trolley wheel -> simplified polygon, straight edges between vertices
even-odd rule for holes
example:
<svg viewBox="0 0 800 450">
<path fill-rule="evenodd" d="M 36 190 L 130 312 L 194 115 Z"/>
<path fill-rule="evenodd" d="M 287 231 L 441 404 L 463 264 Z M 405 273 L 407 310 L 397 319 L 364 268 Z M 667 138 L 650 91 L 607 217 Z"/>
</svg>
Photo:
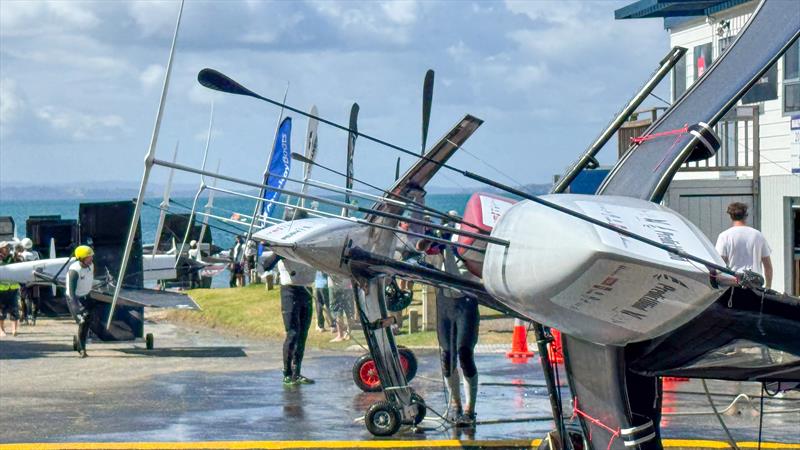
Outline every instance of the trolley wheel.
<svg viewBox="0 0 800 450">
<path fill-rule="evenodd" d="M 147 335 L 146 333 L 145 339 L 146 349 L 151 350 L 154 348 L 154 337 L 152 333 L 148 333 Z"/>
<path fill-rule="evenodd" d="M 377 392 L 381 390 L 380 382 L 376 366 L 374 361 L 369 353 L 368 353 L 361 356 L 355 361 L 352 372 L 355 384 L 364 392 Z"/>
<path fill-rule="evenodd" d="M 379 392 L 381 389 L 377 368 L 373 359 L 369 353 L 359 357 L 355 362 L 353 366 L 352 373 L 355 385 L 365 392 Z M 399 349 L 399 358 L 401 366 L 406 377 L 406 381 L 410 382 L 416 374 L 417 370 L 417 361 L 415 356 L 411 350 L 403 347 Z"/>
<path fill-rule="evenodd" d="M 426 415 L 427 408 L 424 400 L 417 394 L 415 393 L 411 395 L 411 403 L 417 405 L 418 409 L 414 417 L 414 425 L 417 425 L 423 421 Z"/>
<path fill-rule="evenodd" d="M 387 401 L 381 401 L 371 405 L 368 409 L 365 416 L 365 423 L 369 432 L 375 436 L 390 436 L 396 433 L 401 425 L 400 414 L 396 407 Z"/>
<path fill-rule="evenodd" d="M 399 346 L 398 350 L 400 362 L 404 372 L 407 382 L 411 382 L 415 376 L 417 372 L 418 368 L 418 361 L 413 351 L 403 346 Z"/>
<path fill-rule="evenodd" d="M 73 351 L 79 351 L 79 344 L 78 337 L 75 335 L 73 335 L 72 338 L 72 345 Z"/>
</svg>

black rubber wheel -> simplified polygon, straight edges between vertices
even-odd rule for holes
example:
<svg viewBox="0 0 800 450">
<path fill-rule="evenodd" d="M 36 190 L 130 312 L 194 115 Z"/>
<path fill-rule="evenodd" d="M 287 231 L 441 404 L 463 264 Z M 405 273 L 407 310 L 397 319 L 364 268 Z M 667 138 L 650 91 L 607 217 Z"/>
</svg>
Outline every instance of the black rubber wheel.
<svg viewBox="0 0 800 450">
<path fill-rule="evenodd" d="M 415 393 L 411 395 L 411 403 L 417 405 L 418 409 L 414 417 L 414 425 L 417 425 L 423 421 L 426 416 L 427 408 L 424 401 L 418 394 Z"/>
<path fill-rule="evenodd" d="M 399 356 L 402 364 L 402 359 L 405 359 L 407 362 L 407 368 L 405 371 L 406 382 L 411 382 L 415 376 L 417 372 L 418 368 L 418 361 L 413 351 L 405 347 L 399 346 L 398 349 Z"/>
<path fill-rule="evenodd" d="M 152 350 L 154 347 L 154 337 L 152 333 L 148 333 L 145 337 L 145 341 L 146 347 L 148 350 Z"/>
<path fill-rule="evenodd" d="M 372 404 L 368 409 L 365 416 L 365 423 L 369 432 L 375 436 L 390 436 L 396 433 L 401 426 L 400 414 L 395 406 L 386 401 L 383 401 Z"/>
<path fill-rule="evenodd" d="M 380 382 L 374 362 L 370 354 L 368 353 L 359 357 L 354 363 L 352 371 L 353 379 L 357 387 L 358 387 L 365 392 L 379 392 L 381 388 Z"/>
<path fill-rule="evenodd" d="M 78 337 L 75 335 L 73 335 L 72 344 L 73 351 L 79 351 L 79 344 Z"/>
</svg>

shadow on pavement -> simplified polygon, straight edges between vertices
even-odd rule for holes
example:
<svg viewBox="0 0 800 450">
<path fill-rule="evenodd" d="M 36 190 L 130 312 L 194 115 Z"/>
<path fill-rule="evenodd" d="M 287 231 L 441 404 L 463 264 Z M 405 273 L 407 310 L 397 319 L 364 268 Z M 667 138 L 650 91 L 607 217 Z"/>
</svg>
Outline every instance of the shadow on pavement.
<svg viewBox="0 0 800 450">
<path fill-rule="evenodd" d="M 118 349 L 114 351 L 130 355 L 144 356 L 151 357 L 167 357 L 200 358 L 210 357 L 219 358 L 231 358 L 246 357 L 247 355 L 242 347 L 234 346 L 220 347 L 184 347 L 162 348 L 157 348 L 149 350 L 141 348 Z"/>
<path fill-rule="evenodd" d="M 59 352 L 72 351 L 71 344 L 46 343 L 7 339 L 2 341 L 0 345 L 0 360 L 23 359 L 30 359 L 39 358 L 51 353 Z"/>
</svg>

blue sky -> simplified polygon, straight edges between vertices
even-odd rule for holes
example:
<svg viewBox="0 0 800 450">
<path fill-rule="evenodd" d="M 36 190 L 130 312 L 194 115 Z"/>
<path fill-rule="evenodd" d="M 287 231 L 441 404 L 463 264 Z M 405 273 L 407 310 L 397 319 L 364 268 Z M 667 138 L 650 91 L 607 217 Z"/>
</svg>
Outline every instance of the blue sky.
<svg viewBox="0 0 800 450">
<path fill-rule="evenodd" d="M 576 2 L 480 2 L 188 1 L 184 12 L 157 153 L 161 159 L 170 159 L 175 142 L 180 141 L 179 162 L 196 165 L 200 162 L 211 102 L 217 106 L 209 162 L 212 167 L 221 159 L 221 172 L 257 180 L 264 167 L 280 109 L 248 98 L 215 93 L 198 85 L 195 74 L 204 67 L 216 68 L 266 97 L 281 98 L 289 82 L 288 103 L 305 110 L 315 103 L 323 117 L 346 124 L 352 101 L 360 103 L 359 130 L 414 150 L 419 149 L 422 78 L 429 67 L 437 71 L 429 143 L 434 141 L 467 112 L 486 120 L 452 164 L 510 183 L 545 183 L 570 164 L 646 79 L 668 49 L 668 37 L 660 20 L 614 21 L 612 11 L 630 2 L 610 1 Z M 141 176 L 144 156 L 150 140 L 178 6 L 176 1 L 99 2 L 3 0 L 0 4 L 0 182 L 67 183 L 77 179 L 104 182 L 137 182 Z M 396 153 L 361 139 L 356 144 L 355 176 L 384 186 L 392 180 Z M 321 125 L 319 161 L 340 169 L 344 167 L 346 135 Z M 301 151 L 306 119 L 294 116 L 294 150 Z M 436 177 L 435 186 L 471 186 L 475 183 L 451 175 Z M 158 182 L 166 179 L 167 169 L 156 169 L 152 177 Z M 342 180 L 319 172 L 315 178 L 342 184 Z M 195 182 L 196 175 L 178 175 L 177 182 Z M 602 162 L 610 163 L 616 151 L 605 150 Z M 403 157 L 402 168 L 411 164 L 411 157 Z M 658 92 L 668 96 L 665 85 Z"/>
</svg>

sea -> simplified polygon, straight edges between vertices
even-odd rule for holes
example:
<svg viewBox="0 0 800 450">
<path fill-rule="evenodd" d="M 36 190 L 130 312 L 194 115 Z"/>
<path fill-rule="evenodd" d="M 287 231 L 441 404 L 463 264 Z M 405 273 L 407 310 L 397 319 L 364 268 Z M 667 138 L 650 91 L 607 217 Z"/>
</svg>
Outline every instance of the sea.
<svg viewBox="0 0 800 450">
<path fill-rule="evenodd" d="M 105 202 L 127 200 L 123 198 L 94 198 L 96 199 L 52 200 L 4 200 L 0 202 L 0 216 L 11 216 L 15 222 L 16 236 L 21 239 L 26 236 L 26 222 L 29 217 L 40 215 L 59 215 L 63 219 L 78 219 L 80 203 Z M 255 207 L 255 200 L 231 196 L 216 196 L 211 214 L 229 219 L 236 216 L 243 217 L 251 216 Z M 214 244 L 223 248 L 232 248 L 236 235 L 244 235 L 247 231 L 246 224 L 235 224 L 217 219 L 209 219 L 208 223 Z M 160 213 L 159 205 L 162 199 L 153 197 L 145 200 L 140 220 L 143 243 L 153 243 Z M 454 210 L 462 215 L 470 194 L 430 194 L 426 196 L 426 205 L 444 212 Z M 193 197 L 176 197 L 171 200 L 169 211 L 175 213 L 190 213 L 193 202 Z M 224 272 L 215 277 L 212 287 L 226 287 L 228 280 L 228 274 Z M 341 209 L 322 203 L 319 209 L 330 213 L 339 214 Z M 272 215 L 276 217 L 283 217 L 283 208 L 278 206 Z M 201 197 L 197 211 L 203 211 L 207 200 Z M 359 206 L 370 207 L 371 202 L 363 201 Z M 296 205 L 297 199 L 290 199 L 289 202 Z M 342 202 L 342 198 L 326 197 Z M 199 223 L 204 219 L 197 217 L 195 223 Z M 127 230 L 121 230 L 122 234 L 126 236 Z"/>
<path fill-rule="evenodd" d="M 62 219 L 78 219 L 80 203 L 119 201 L 126 199 L 114 198 L 97 198 L 95 199 L 55 200 L 12 200 L 4 199 L 0 204 L 0 216 L 11 216 L 15 222 L 17 238 L 25 237 L 25 223 L 30 216 L 43 215 L 60 215 Z M 252 216 L 256 203 L 250 199 L 228 196 L 224 197 L 218 196 L 214 198 L 214 204 L 211 214 L 226 218 Z M 145 200 L 140 219 L 143 243 L 153 243 L 160 212 L 158 206 L 162 199 L 153 197 Z M 246 233 L 246 225 L 239 226 L 215 219 L 210 219 L 209 224 L 212 234 L 214 244 L 224 248 L 230 248 L 233 244 L 235 235 Z M 461 214 L 471 194 L 429 194 L 426 198 L 426 205 L 443 212 L 454 210 Z M 171 199 L 170 213 L 189 213 L 193 202 L 193 198 L 180 197 Z M 322 204 L 319 210 L 339 214 L 340 208 Z M 207 200 L 201 197 L 197 211 L 203 211 Z M 273 216 L 281 217 L 283 213 L 282 208 L 277 207 Z M 370 207 L 371 203 L 362 200 L 360 206 Z M 294 198 L 290 203 L 294 204 L 298 201 Z M 196 224 L 203 218 L 197 217 Z M 341 198 L 329 197 L 341 201 Z"/>
</svg>

